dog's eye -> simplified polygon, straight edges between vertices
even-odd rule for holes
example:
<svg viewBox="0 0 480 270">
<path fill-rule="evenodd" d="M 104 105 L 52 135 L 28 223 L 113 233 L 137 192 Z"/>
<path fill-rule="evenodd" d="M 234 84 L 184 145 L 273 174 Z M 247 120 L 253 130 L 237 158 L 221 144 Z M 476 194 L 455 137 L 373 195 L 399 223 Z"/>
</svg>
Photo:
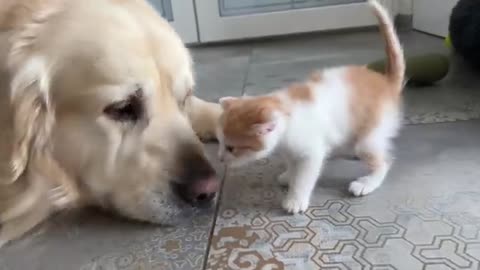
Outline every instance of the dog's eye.
<svg viewBox="0 0 480 270">
<path fill-rule="evenodd" d="M 126 100 L 118 102 L 113 103 L 104 108 L 104 112 L 107 116 L 116 121 L 130 121 L 134 122 L 139 120 L 143 117 L 144 113 L 144 109 L 142 101 L 140 97 L 136 95 L 132 95 Z"/>
<path fill-rule="evenodd" d="M 234 151 L 234 147 L 232 146 L 227 146 L 225 147 L 228 152 L 231 153 Z"/>
</svg>

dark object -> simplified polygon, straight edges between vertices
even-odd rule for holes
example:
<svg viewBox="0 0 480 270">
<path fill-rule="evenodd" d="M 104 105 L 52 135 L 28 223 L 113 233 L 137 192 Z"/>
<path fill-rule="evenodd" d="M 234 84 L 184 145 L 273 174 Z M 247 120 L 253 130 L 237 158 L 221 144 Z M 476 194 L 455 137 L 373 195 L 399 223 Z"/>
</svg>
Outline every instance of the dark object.
<svg viewBox="0 0 480 270">
<path fill-rule="evenodd" d="M 417 86 L 431 85 L 438 81 L 442 79 L 448 74 L 449 68 L 449 59 L 446 55 L 432 53 L 424 55 L 410 57 L 406 58 L 406 79 L 408 83 Z M 385 68 L 385 60 L 379 60 L 366 66 L 370 69 L 384 74 Z"/>
<path fill-rule="evenodd" d="M 451 15 L 449 31 L 452 44 L 457 53 L 462 56 L 465 60 L 475 68 L 480 69 L 480 0 L 460 0 L 454 8 Z"/>
</svg>

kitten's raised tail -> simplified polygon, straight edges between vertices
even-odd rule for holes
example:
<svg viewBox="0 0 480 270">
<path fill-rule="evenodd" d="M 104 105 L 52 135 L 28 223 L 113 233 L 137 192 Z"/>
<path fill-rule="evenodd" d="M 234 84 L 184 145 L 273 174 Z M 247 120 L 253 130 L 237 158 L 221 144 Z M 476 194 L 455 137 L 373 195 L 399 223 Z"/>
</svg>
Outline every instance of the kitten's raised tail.
<svg viewBox="0 0 480 270">
<path fill-rule="evenodd" d="M 405 61 L 403 50 L 395 29 L 394 24 L 387 10 L 376 0 L 369 0 L 369 5 L 372 7 L 373 11 L 379 22 L 380 30 L 384 38 L 386 43 L 385 48 L 387 56 L 387 60 L 386 75 L 390 80 L 394 86 L 394 91 L 398 91 L 398 95 L 402 91 L 404 84 L 404 79 L 406 66 Z"/>
</svg>

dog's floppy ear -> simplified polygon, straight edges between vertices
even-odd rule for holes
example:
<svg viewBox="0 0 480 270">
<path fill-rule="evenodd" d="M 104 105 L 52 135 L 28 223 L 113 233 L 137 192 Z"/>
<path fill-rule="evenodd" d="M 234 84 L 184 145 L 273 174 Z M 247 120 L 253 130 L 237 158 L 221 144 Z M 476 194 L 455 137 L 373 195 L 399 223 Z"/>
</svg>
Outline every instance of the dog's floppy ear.
<svg viewBox="0 0 480 270">
<path fill-rule="evenodd" d="M 54 118 L 53 109 L 50 103 L 49 92 L 49 81 L 45 61 L 38 57 L 36 58 L 31 58 L 27 63 L 20 67 L 14 76 L 11 85 L 11 102 L 13 110 L 13 118 L 14 140 L 11 162 L 12 174 L 11 182 L 16 182 L 26 170 L 28 163 L 32 156 L 47 151 L 49 140 L 54 122 Z"/>
<path fill-rule="evenodd" d="M 11 100 L 13 131 L 13 141 L 11 159 L 11 175 L 4 185 L 9 185 L 11 190 L 16 190 L 13 194 L 7 195 L 8 205 L 3 205 L 0 214 L 0 221 L 3 225 L 0 242 L 6 238 L 14 238 L 26 232 L 42 220 L 54 209 L 65 208 L 77 200 L 78 196 L 74 181 L 68 176 L 53 157 L 52 148 L 52 131 L 55 121 L 54 108 L 51 103 L 49 81 L 49 70 L 45 59 L 38 57 L 29 57 L 24 63 L 13 68 L 10 94 Z"/>
</svg>

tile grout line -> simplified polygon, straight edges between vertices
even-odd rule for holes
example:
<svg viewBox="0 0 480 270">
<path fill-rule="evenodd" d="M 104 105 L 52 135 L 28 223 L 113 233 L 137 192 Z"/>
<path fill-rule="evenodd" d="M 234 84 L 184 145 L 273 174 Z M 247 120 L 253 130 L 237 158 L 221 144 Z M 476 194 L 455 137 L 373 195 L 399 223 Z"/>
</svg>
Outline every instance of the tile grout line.
<svg viewBox="0 0 480 270">
<path fill-rule="evenodd" d="M 220 208 L 221 201 L 222 199 L 223 189 L 227 178 L 228 170 L 227 166 L 225 166 L 224 173 L 221 184 L 220 191 L 218 194 L 218 200 L 217 200 L 212 221 L 212 225 L 209 233 L 206 250 L 205 252 L 203 265 L 202 269 L 205 270 L 207 267 L 209 255 L 210 251 L 211 243 L 214 233 L 216 225 L 216 222 Z"/>
<path fill-rule="evenodd" d="M 205 252 L 203 265 L 202 270 L 206 270 L 207 268 L 212 240 L 216 226 L 216 222 L 220 209 L 222 199 L 223 191 L 227 179 L 228 171 L 227 165 L 225 167 L 224 174 L 221 185 L 219 194 L 214 213 L 212 220 L 212 224 L 208 238 L 206 251 Z M 252 46 L 249 53 L 243 82 L 241 91 L 240 95 L 244 95 L 249 73 L 253 51 L 253 46 Z"/>
<path fill-rule="evenodd" d="M 404 127 L 411 126 L 419 126 L 432 125 L 445 124 L 458 123 L 472 121 L 476 121 L 480 120 L 480 117 L 472 117 L 474 118 L 464 119 L 447 120 L 435 122 L 422 122 L 408 123 L 404 123 L 403 125 Z"/>
</svg>

